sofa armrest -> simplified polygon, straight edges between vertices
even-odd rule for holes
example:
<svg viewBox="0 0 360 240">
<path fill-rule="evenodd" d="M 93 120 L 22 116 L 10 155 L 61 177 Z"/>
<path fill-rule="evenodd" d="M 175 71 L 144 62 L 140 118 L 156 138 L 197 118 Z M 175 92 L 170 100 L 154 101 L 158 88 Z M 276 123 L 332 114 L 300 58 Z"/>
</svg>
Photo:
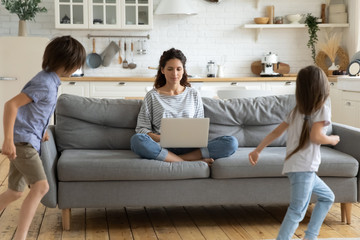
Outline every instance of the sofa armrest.
<svg viewBox="0 0 360 240">
<path fill-rule="evenodd" d="M 340 137 L 340 142 L 336 145 L 333 148 L 337 150 L 350 155 L 357 159 L 360 163 L 360 150 L 359 146 L 360 140 L 360 129 L 346 125 L 337 123 L 332 123 L 333 130 L 332 134 L 341 136 Z"/>
<path fill-rule="evenodd" d="M 340 142 L 336 145 L 333 148 L 337 150 L 350 155 L 354 157 L 359 163 L 360 161 L 360 150 L 359 146 L 360 138 L 360 129 L 346 125 L 337 123 L 332 123 L 333 130 L 332 134 L 339 135 L 340 137 Z M 357 177 L 358 183 L 358 187 L 357 191 L 358 195 L 358 202 L 360 202 L 360 176 L 358 171 Z"/>
<path fill-rule="evenodd" d="M 44 205 L 51 208 L 55 208 L 57 205 L 57 163 L 59 156 L 56 145 L 55 138 L 55 126 L 51 125 L 47 130 L 49 138 L 49 140 L 41 143 L 41 157 L 49 185 L 49 190 L 47 194 L 43 198 L 41 201 Z"/>
</svg>

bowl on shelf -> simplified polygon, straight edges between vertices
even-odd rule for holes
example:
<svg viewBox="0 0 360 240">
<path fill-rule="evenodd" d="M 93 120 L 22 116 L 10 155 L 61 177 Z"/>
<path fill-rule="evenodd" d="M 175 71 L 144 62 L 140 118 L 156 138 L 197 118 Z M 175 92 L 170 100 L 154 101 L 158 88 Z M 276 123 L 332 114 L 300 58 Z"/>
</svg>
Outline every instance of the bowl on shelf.
<svg viewBox="0 0 360 240">
<path fill-rule="evenodd" d="M 267 17 L 256 17 L 255 19 L 254 17 L 254 22 L 257 24 L 267 24 L 269 22 L 269 18 Z"/>
<path fill-rule="evenodd" d="M 299 21 L 305 16 L 302 14 L 290 14 L 286 16 L 287 20 L 292 24 L 299 24 Z"/>
</svg>

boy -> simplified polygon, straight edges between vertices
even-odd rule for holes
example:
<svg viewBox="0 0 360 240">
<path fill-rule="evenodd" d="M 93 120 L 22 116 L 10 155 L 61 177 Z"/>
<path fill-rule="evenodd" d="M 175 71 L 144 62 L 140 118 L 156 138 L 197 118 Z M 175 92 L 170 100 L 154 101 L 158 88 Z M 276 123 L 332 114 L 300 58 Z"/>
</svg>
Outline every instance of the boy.
<svg viewBox="0 0 360 240">
<path fill-rule="evenodd" d="M 38 205 L 43 196 L 47 193 L 49 187 L 40 157 L 40 143 L 47 140 L 46 128 L 54 111 L 57 99 L 57 93 L 60 82 L 60 77 L 68 77 L 79 68 L 83 66 L 86 58 L 86 52 L 82 45 L 76 40 L 70 36 L 64 36 L 53 39 L 47 46 L 43 55 L 42 70 L 26 84 L 20 93 L 5 103 L 4 112 L 4 142 L 2 148 L 2 154 L 7 155 L 10 161 L 10 166 L 8 178 L 8 189 L 0 195 L 0 211 L 6 208 L 8 204 L 20 198 L 26 186 L 30 185 L 30 190 L 21 207 L 18 226 L 13 240 L 25 240 L 32 220 Z"/>
</svg>

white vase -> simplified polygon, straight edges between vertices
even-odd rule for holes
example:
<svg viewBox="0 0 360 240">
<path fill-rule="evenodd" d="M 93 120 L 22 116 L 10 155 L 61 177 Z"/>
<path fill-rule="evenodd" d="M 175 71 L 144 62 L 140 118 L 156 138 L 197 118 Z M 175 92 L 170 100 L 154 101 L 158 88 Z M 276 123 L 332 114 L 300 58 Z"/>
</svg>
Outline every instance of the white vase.
<svg viewBox="0 0 360 240">
<path fill-rule="evenodd" d="M 335 65 L 335 64 L 333 61 L 332 64 L 328 69 L 328 75 L 333 75 L 333 71 L 338 70 L 339 70 L 340 66 L 339 65 Z"/>
<path fill-rule="evenodd" d="M 27 34 L 26 21 L 24 20 L 20 20 L 19 23 L 18 32 L 18 36 L 27 36 Z"/>
</svg>

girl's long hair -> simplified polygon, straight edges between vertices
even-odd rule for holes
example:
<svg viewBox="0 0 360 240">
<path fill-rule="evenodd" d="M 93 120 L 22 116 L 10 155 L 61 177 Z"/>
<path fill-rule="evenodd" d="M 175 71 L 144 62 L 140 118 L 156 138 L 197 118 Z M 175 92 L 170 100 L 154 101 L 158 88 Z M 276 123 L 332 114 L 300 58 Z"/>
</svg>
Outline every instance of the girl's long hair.
<svg viewBox="0 0 360 240">
<path fill-rule="evenodd" d="M 166 51 L 164 51 L 159 61 L 159 66 L 155 81 L 154 86 L 157 89 L 165 85 L 166 84 L 166 80 L 165 76 L 161 71 L 165 66 L 168 61 L 172 59 L 179 59 L 182 63 L 184 72 L 183 75 L 182 80 L 181 78 L 180 83 L 182 86 L 186 86 L 190 87 L 191 85 L 188 81 L 188 77 L 186 69 L 186 62 L 187 60 L 184 54 L 180 50 L 173 48 L 170 49 Z"/>
<path fill-rule="evenodd" d="M 294 119 L 296 114 L 304 114 L 304 120 L 300 137 L 299 144 L 288 156 L 287 154 L 286 160 L 290 158 L 294 154 L 304 147 L 309 143 L 311 126 L 310 125 L 310 116 L 322 107 L 329 95 L 329 83 L 327 78 L 324 72 L 319 68 L 315 66 L 309 66 L 300 70 L 297 77 L 296 84 L 296 105 L 292 111 L 292 120 Z"/>
</svg>

